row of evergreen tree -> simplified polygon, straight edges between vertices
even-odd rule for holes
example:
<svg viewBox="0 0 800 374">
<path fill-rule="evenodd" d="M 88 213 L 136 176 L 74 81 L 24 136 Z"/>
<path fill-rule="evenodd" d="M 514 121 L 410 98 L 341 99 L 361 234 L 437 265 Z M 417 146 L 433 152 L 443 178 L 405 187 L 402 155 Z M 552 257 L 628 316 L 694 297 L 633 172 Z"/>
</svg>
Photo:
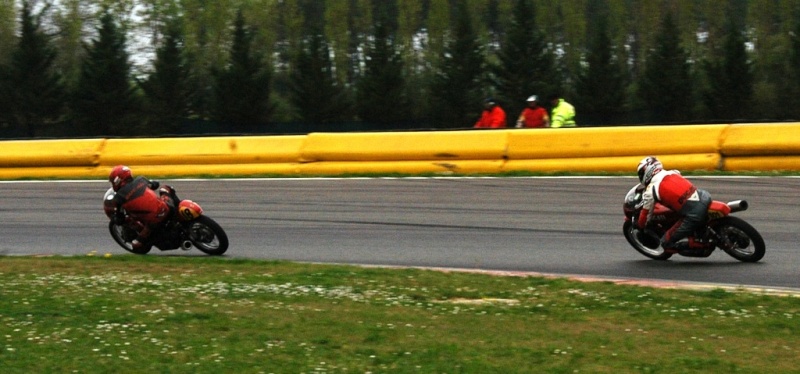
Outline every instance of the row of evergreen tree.
<svg viewBox="0 0 800 374">
<path fill-rule="evenodd" d="M 27 0 L 21 5 L 19 35 L 9 62 L 0 66 L 0 137 L 32 137 L 152 136 L 209 131 L 207 127 L 190 127 L 203 121 L 214 123 L 213 132 L 236 133 L 304 132 L 310 130 L 383 130 L 433 128 L 469 128 L 480 114 L 482 98 L 494 95 L 505 107 L 511 123 L 522 108 L 524 99 L 531 94 L 561 93 L 577 107 L 579 125 L 590 126 L 651 123 L 678 123 L 753 120 L 754 69 L 743 24 L 729 14 L 722 57 L 693 62 L 681 44 L 680 32 L 669 11 L 662 19 L 654 46 L 646 55 L 643 72 L 634 78 L 609 37 L 606 8 L 597 7 L 596 26 L 588 43 L 580 72 L 567 72 L 559 59 L 560 49 L 538 26 L 534 0 L 515 0 L 507 28 L 500 39 L 488 45 L 476 31 L 466 0 L 451 0 L 452 27 L 442 52 L 423 80 L 410 78 L 393 25 L 397 23 L 383 0 L 373 7 L 371 35 L 364 49 L 359 78 L 350 83 L 338 80 L 330 41 L 326 38 L 321 21 L 325 2 L 311 0 L 304 4 L 303 38 L 292 49 L 288 67 L 279 65 L 257 47 L 254 27 L 247 24 L 241 9 L 233 22 L 229 53 L 225 66 L 200 69 L 190 63 L 194 56 L 185 48 L 184 21 L 177 15 L 164 21 L 151 72 L 139 78 L 132 73 L 126 37 L 108 7 L 101 12 L 95 38 L 84 44 L 85 52 L 77 81 L 69 85 L 55 64 L 56 50 Z M 800 119 L 800 41 L 794 36 L 776 99 L 785 110 L 769 120 Z M 293 112 L 294 123 L 276 123 L 276 112 Z M 796 35 L 800 35 L 800 22 L 796 22 Z M 410 87 L 421 81 L 426 87 Z"/>
</svg>

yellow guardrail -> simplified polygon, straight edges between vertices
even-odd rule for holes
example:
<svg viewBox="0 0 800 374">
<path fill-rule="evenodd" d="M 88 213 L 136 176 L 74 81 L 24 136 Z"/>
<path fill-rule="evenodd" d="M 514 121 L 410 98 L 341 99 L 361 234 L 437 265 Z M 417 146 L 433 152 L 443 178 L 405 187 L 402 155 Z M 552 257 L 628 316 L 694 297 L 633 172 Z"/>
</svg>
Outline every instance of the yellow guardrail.
<svg viewBox="0 0 800 374">
<path fill-rule="evenodd" d="M 41 140 L 0 142 L 0 179 L 48 178 L 103 178 L 114 164 L 124 164 L 134 167 L 138 174 L 167 177 L 194 176 L 315 175 L 393 173 L 483 174 L 520 171 L 543 172 L 630 172 L 641 158 L 648 155 L 658 155 L 667 167 L 685 170 L 722 170 L 729 171 L 800 170 L 800 123 L 655 126 L 557 129 L 524 129 L 367 133 L 313 133 L 309 135 L 130 139 Z"/>
</svg>

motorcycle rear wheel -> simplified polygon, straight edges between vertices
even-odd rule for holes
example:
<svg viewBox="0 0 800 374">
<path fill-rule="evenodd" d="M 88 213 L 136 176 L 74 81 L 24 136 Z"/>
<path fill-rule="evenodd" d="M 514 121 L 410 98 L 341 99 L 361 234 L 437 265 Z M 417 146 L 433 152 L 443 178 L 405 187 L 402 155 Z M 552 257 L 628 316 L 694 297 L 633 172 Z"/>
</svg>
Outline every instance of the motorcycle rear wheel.
<svg viewBox="0 0 800 374">
<path fill-rule="evenodd" d="M 189 239 L 195 247 L 206 254 L 216 256 L 224 254 L 228 248 L 229 244 L 227 235 L 220 225 L 215 221 L 209 217 L 202 215 L 189 223 L 187 231 Z"/>
<path fill-rule="evenodd" d="M 717 235 L 717 246 L 724 250 L 727 254 L 736 259 L 743 262 L 756 262 L 762 259 L 765 254 L 765 244 L 763 238 L 755 228 L 745 221 L 737 217 L 729 216 L 720 219 L 713 227 Z"/>
<path fill-rule="evenodd" d="M 147 245 L 139 249 L 133 249 L 131 242 L 136 238 L 137 234 L 134 230 L 124 225 L 118 225 L 111 221 L 109 223 L 109 230 L 112 237 L 119 245 L 127 251 L 135 254 L 142 255 L 149 253 L 152 247 Z"/>
<path fill-rule="evenodd" d="M 649 248 L 640 242 L 634 233 L 633 229 L 633 225 L 631 221 L 626 221 L 623 225 L 623 233 L 626 239 L 633 248 L 646 257 L 657 260 L 668 260 L 672 255 L 672 253 L 668 253 L 660 246 L 654 249 Z"/>
</svg>

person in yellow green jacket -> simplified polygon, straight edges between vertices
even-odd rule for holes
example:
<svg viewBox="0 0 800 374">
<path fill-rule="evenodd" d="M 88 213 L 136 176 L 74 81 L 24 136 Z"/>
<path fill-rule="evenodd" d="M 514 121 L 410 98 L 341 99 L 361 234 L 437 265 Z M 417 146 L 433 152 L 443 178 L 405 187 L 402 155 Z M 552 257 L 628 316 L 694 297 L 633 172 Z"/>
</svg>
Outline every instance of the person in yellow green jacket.
<svg viewBox="0 0 800 374">
<path fill-rule="evenodd" d="M 572 127 L 576 127 L 574 106 L 567 102 L 557 94 L 549 96 L 549 101 L 552 106 L 550 127 L 553 128 Z"/>
</svg>

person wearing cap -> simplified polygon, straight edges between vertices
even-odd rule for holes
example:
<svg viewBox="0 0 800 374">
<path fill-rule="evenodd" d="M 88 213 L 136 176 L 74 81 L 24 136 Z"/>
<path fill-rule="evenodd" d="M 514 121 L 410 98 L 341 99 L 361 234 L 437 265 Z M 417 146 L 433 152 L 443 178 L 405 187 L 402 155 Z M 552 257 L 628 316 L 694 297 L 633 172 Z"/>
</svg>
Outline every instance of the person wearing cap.
<svg viewBox="0 0 800 374">
<path fill-rule="evenodd" d="M 481 116 L 474 126 L 476 128 L 506 128 L 506 113 L 493 98 L 488 98 L 484 100 L 484 108 Z"/>
<path fill-rule="evenodd" d="M 549 95 L 549 101 L 552 107 L 551 114 L 551 127 L 554 128 L 576 127 L 575 114 L 576 116 L 575 107 L 567 102 L 557 94 Z"/>
<path fill-rule="evenodd" d="M 538 100 L 538 96 L 533 95 L 527 98 L 527 107 L 523 109 L 516 123 L 516 128 L 545 128 L 550 126 L 550 119 L 546 109 L 540 106 Z"/>
</svg>

